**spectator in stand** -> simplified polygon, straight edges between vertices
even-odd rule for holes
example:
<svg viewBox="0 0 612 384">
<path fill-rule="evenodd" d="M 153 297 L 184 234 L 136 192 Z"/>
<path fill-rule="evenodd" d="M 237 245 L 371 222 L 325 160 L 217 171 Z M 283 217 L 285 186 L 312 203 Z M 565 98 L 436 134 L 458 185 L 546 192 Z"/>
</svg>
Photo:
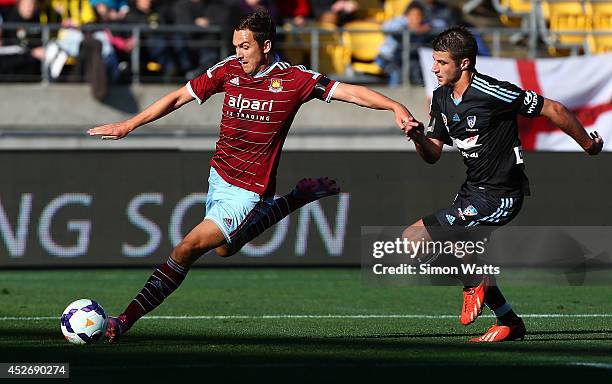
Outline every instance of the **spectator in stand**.
<svg viewBox="0 0 612 384">
<path fill-rule="evenodd" d="M 41 9 L 41 23 L 61 23 L 65 28 L 78 27 L 85 24 L 96 22 L 96 15 L 94 10 L 88 0 L 40 0 L 39 2 Z"/>
<path fill-rule="evenodd" d="M 279 25 L 280 18 L 279 17 L 279 13 L 275 3 L 271 0 L 234 0 L 229 5 L 230 10 L 229 15 L 229 23 L 231 27 L 238 25 L 240 21 L 257 10 L 262 8 L 267 10 L 276 26 Z"/>
<path fill-rule="evenodd" d="M 343 25 L 350 21 L 354 20 L 356 13 L 359 9 L 359 5 L 357 1 L 349 0 L 309 0 L 312 15 L 318 22 L 332 24 L 339 26 Z"/>
<path fill-rule="evenodd" d="M 101 101 L 106 97 L 109 81 L 114 81 L 118 76 L 118 65 L 115 52 L 111 44 L 106 31 L 83 31 L 79 28 L 84 25 L 96 22 L 96 13 L 88 0 L 43 0 L 44 13 L 41 18 L 46 22 L 53 23 L 58 22 L 53 13 L 58 13 L 61 18 L 62 29 L 58 32 L 57 40 L 50 42 L 45 49 L 45 57 L 51 80 L 58 79 L 69 56 L 76 58 L 76 66 L 74 71 L 77 75 L 84 74 L 85 80 L 91 84 L 93 97 Z"/>
<path fill-rule="evenodd" d="M 93 6 L 98 16 L 98 21 L 105 23 L 123 20 L 129 11 L 129 5 L 127 0 L 90 0 L 91 5 Z"/>
<path fill-rule="evenodd" d="M 0 31 L 0 73 L 12 75 L 31 75 L 40 73 L 40 63 L 44 55 L 44 50 L 42 44 L 40 31 L 33 31 L 27 28 L 19 28 L 4 31 Z M 36 0 L 18 0 L 13 8 L 4 16 L 4 21 L 8 23 L 39 23 L 40 19 L 40 14 Z"/>
<path fill-rule="evenodd" d="M 218 62 L 220 58 L 219 49 L 215 46 L 219 40 L 219 34 L 201 31 L 201 33 L 176 34 L 173 45 L 179 68 L 186 78 L 190 79 L 199 75 L 205 70 Z M 212 26 L 221 26 L 221 38 L 225 41 L 229 41 L 233 32 L 232 26 L 230 25 L 228 7 L 220 0 L 179 0 L 174 5 L 172 10 L 174 20 L 177 25 L 193 25 L 205 28 Z M 201 43 L 211 43 L 211 46 L 200 46 Z"/>
<path fill-rule="evenodd" d="M 416 0 L 421 2 L 424 8 L 426 21 L 431 27 L 435 31 L 439 32 L 448 28 L 457 26 L 461 26 L 472 29 L 475 26 L 463 20 L 461 10 L 456 6 L 452 7 L 445 3 L 435 0 Z M 473 32 L 473 35 L 476 40 L 478 47 L 478 55 L 483 56 L 490 56 L 490 52 L 483 38 L 479 33 Z"/>
<path fill-rule="evenodd" d="M 310 14 L 310 8 L 308 0 L 277 0 L 276 3 L 282 20 L 285 24 L 289 24 L 293 25 L 297 27 L 305 27 L 306 21 Z"/>
<path fill-rule="evenodd" d="M 461 14 L 456 12 L 446 4 L 436 0 L 420 0 L 420 2 L 423 6 L 425 15 L 426 22 L 435 30 L 442 30 L 458 24 L 461 22 Z"/>
<path fill-rule="evenodd" d="M 13 8 L 16 3 L 16 0 L 0 0 L 0 24 L 4 18 Z"/>
<path fill-rule="evenodd" d="M 410 83 L 418 85 L 423 85 L 423 80 L 418 59 L 418 46 L 427 42 L 427 34 L 431 29 L 431 25 L 425 21 L 425 12 L 422 4 L 417 1 L 412 1 L 406 8 L 403 15 L 390 19 L 382 25 L 382 31 L 386 33 L 385 39 L 376 58 L 376 62 L 389 77 L 389 86 L 395 87 L 401 85 L 402 51 L 403 46 L 401 32 L 407 29 L 411 32 L 411 45 L 410 58 L 412 65 L 410 65 Z"/>
<path fill-rule="evenodd" d="M 437 0 L 417 0 L 423 4 L 425 12 L 425 19 L 428 24 L 430 24 L 432 29 L 439 32 L 448 28 L 458 26 L 469 28 L 473 28 L 475 26 L 463 20 L 461 9 L 456 6 L 450 6 Z M 484 40 L 481 35 L 475 32 L 472 32 L 478 46 L 478 55 L 483 56 L 490 56 L 490 52 Z"/>
<path fill-rule="evenodd" d="M 176 65 L 174 62 L 172 53 L 165 35 L 153 32 L 146 32 L 141 35 L 141 63 L 144 69 L 150 72 L 154 72 L 161 71 L 165 78 L 169 79 L 177 74 Z M 165 25 L 170 23 L 169 14 L 162 6 L 158 6 L 153 0 L 134 0 L 132 6 L 124 19 L 124 24 L 146 25 L 152 29 L 156 28 L 160 25 Z M 135 42 L 129 37 L 126 45 L 121 47 L 126 51 L 131 51 Z M 113 40 L 116 49 L 118 48 L 117 40 Z"/>
</svg>

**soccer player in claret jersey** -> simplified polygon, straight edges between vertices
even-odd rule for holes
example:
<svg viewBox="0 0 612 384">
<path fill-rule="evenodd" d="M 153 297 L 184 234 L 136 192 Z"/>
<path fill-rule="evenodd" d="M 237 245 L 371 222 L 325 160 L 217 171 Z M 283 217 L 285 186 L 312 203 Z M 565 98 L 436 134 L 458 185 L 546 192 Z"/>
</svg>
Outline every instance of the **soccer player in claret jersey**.
<svg viewBox="0 0 612 384">
<path fill-rule="evenodd" d="M 91 135 L 99 135 L 103 139 L 121 139 L 140 126 L 160 118 L 193 100 L 201 104 L 215 93 L 225 92 L 219 138 L 210 165 L 209 187 L 206 204 L 206 216 L 175 248 L 167 262 L 156 269 L 143 288 L 119 316 L 110 318 L 106 336 L 112 342 L 128 330 L 141 317 L 155 308 L 182 283 L 191 265 L 202 255 L 213 248 L 221 256 L 230 256 L 255 237 L 293 211 L 312 201 L 339 193 L 339 188 L 335 181 L 328 178 L 302 179 L 288 195 L 274 199 L 276 173 L 282 147 L 291 124 L 300 106 L 313 98 L 329 102 L 334 99 L 352 103 L 368 108 L 394 111 L 396 125 L 403 129 L 412 116 L 403 105 L 365 87 L 337 82 L 313 71 L 281 61 L 274 51 L 275 27 L 266 11 L 257 11 L 244 19 L 234 30 L 233 41 L 236 53 L 208 69 L 204 74 L 189 81 L 187 85 L 163 97 L 135 116 L 125 121 L 93 128 L 87 132 Z"/>
<path fill-rule="evenodd" d="M 476 42 L 470 32 L 463 28 L 451 28 L 440 34 L 433 42 L 433 71 L 439 84 L 432 97 L 429 126 L 425 130 L 422 123 L 412 119 L 403 130 L 414 142 L 418 153 L 427 163 L 435 163 L 441 156 L 443 145 L 455 143 L 467 168 L 467 178 L 450 206 L 423 218 L 404 230 L 403 237 L 413 241 L 445 240 L 444 236 L 456 236 L 450 233 L 453 228 L 462 228 L 461 232 L 466 236 L 467 227 L 485 226 L 485 233 L 510 222 L 519 212 L 525 195 L 529 194 L 528 181 L 524 173 L 521 145 L 518 135 L 517 114 L 528 117 L 545 116 L 572 138 L 590 155 L 596 155 L 602 150 L 603 140 L 594 132 L 589 135 L 578 120 L 560 103 L 543 97 L 530 90 L 523 90 L 515 85 L 477 72 L 475 68 L 477 48 Z M 464 326 L 474 322 L 486 304 L 495 314 L 498 321 L 482 336 L 470 340 L 474 342 L 497 342 L 524 338 L 526 328 L 521 318 L 514 312 L 491 276 L 475 275 L 462 275 L 461 279 L 464 285 L 462 310 L 460 320 Z"/>
</svg>

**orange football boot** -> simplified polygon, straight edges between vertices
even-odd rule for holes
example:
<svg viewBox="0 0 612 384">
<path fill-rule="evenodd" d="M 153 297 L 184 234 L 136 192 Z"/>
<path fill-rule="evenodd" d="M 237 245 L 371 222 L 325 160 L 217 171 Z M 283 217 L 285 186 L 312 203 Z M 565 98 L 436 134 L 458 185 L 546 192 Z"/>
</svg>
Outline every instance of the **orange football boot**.
<svg viewBox="0 0 612 384">
<path fill-rule="evenodd" d="M 489 330 L 479 337 L 470 339 L 470 342 L 499 342 L 515 340 L 523 340 L 526 333 L 526 329 L 523 320 L 519 317 L 517 321 L 512 324 L 508 325 L 500 325 L 496 322 Z"/>
<path fill-rule="evenodd" d="M 485 294 L 489 284 L 489 277 L 484 276 L 480 284 L 475 287 L 467 288 L 463 288 L 463 303 L 460 320 L 461 324 L 466 325 L 472 324 L 483 311 Z"/>
</svg>

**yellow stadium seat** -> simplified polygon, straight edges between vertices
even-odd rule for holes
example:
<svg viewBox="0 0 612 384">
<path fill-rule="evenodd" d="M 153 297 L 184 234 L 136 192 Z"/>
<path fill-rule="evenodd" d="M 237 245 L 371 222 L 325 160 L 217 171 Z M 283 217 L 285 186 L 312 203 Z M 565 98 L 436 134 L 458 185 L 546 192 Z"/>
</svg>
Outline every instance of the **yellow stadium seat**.
<svg viewBox="0 0 612 384">
<path fill-rule="evenodd" d="M 320 34 L 319 67 L 319 71 L 323 73 L 332 73 L 343 74 L 350 64 L 350 52 L 343 42 L 341 34 L 337 31 L 335 25 L 319 25 L 323 30 L 328 32 Z"/>
<path fill-rule="evenodd" d="M 380 25 L 372 22 L 356 21 L 344 25 L 345 31 L 343 35 L 343 41 L 349 50 L 351 59 L 351 66 L 353 71 L 363 73 L 375 75 L 381 75 L 383 71 L 374 61 L 385 38 L 385 34 L 380 31 Z"/>
<path fill-rule="evenodd" d="M 592 10 L 590 2 L 573 1 L 563 2 L 557 2 L 549 1 L 548 4 L 550 15 L 550 24 L 549 29 L 551 36 L 551 46 L 549 50 L 551 54 L 558 54 L 557 49 L 559 45 L 564 46 L 584 46 L 587 35 L 591 31 Z M 564 32 L 578 32 L 581 34 L 564 34 Z"/>
<path fill-rule="evenodd" d="M 511 27 L 517 27 L 521 26 L 522 22 L 522 18 L 531 13 L 531 2 L 526 0 L 500 0 L 499 2 L 501 7 L 507 11 L 500 14 L 500 19 L 504 25 Z"/>
<path fill-rule="evenodd" d="M 594 30 L 612 30 L 612 1 L 604 2 L 598 2 L 592 1 L 591 5 L 593 16 L 592 21 Z"/>
<path fill-rule="evenodd" d="M 612 31 L 612 2 L 610 1 L 602 2 L 604 1 L 591 1 L 592 15 L 592 28 L 594 32 L 605 31 Z M 599 53 L 612 52 L 612 34 L 608 35 L 593 35 L 589 36 L 589 51 L 592 53 Z"/>
<path fill-rule="evenodd" d="M 324 74 L 344 74 L 346 70 L 350 65 L 350 52 L 343 42 L 343 37 L 334 24 L 324 23 L 317 23 L 312 25 L 313 28 L 319 28 L 318 71 Z M 308 31 L 298 33 L 288 33 L 283 52 L 291 64 L 302 64 L 308 61 L 310 56 L 311 42 L 311 35 Z"/>
<path fill-rule="evenodd" d="M 501 4 L 506 3 L 505 5 L 508 7 L 511 12 L 516 13 L 530 13 L 532 8 L 531 7 L 531 1 L 527 0 L 503 0 Z"/>
<path fill-rule="evenodd" d="M 504 25 L 511 27 L 521 27 L 526 19 L 532 11 L 532 0 L 493 0 L 495 8 L 500 12 L 500 19 Z M 548 20 L 549 14 L 548 5 L 545 3 L 541 3 L 541 11 L 544 18 Z"/>
<path fill-rule="evenodd" d="M 599 54 L 603 53 L 612 52 L 612 35 L 589 35 L 589 52 L 592 54 Z"/>
</svg>

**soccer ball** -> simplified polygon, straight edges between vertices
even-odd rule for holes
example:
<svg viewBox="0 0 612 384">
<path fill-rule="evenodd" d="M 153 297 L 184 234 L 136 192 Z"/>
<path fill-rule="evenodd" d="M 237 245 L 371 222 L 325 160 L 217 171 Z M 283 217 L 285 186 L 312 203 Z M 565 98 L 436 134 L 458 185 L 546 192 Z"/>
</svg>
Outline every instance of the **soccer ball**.
<svg viewBox="0 0 612 384">
<path fill-rule="evenodd" d="M 103 308 L 95 301 L 88 299 L 79 299 L 68 305 L 61 316 L 61 331 L 68 342 L 75 344 L 88 344 L 97 342 L 104 336 L 108 321 L 107 316 Z"/>
</svg>

